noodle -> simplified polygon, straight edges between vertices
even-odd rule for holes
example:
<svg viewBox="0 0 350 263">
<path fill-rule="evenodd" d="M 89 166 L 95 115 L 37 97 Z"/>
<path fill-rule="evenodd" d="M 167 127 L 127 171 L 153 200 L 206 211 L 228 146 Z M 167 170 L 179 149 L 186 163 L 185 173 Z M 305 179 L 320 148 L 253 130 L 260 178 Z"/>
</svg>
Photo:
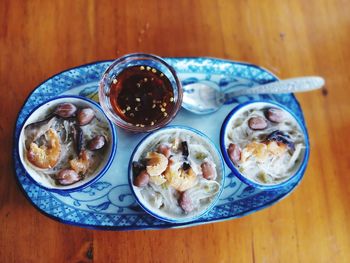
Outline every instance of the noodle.
<svg viewBox="0 0 350 263">
<path fill-rule="evenodd" d="M 238 169 L 245 177 L 262 184 L 277 184 L 286 180 L 292 176 L 300 166 L 302 160 L 305 153 L 305 143 L 303 134 L 296 120 L 288 113 L 283 110 L 283 121 L 279 122 L 267 121 L 264 113 L 269 109 L 265 106 L 255 106 L 247 110 L 239 112 L 236 117 L 231 120 L 228 126 L 225 145 L 227 150 L 232 143 L 240 148 L 240 159 L 234 162 Z M 266 127 L 259 129 L 254 129 L 249 126 L 249 120 L 252 118 L 263 118 L 267 123 Z M 277 132 L 286 142 L 285 143 L 271 139 L 272 134 Z"/>
<path fill-rule="evenodd" d="M 77 123 L 76 119 L 70 118 L 71 119 L 60 118 L 56 116 L 51 119 L 48 124 L 42 125 L 42 127 L 39 134 L 43 134 L 38 138 L 26 136 L 23 145 L 24 152 L 28 152 L 30 150 L 26 146 L 33 142 L 44 148 L 50 148 L 50 139 L 47 134 L 47 130 L 52 129 L 57 133 L 59 141 L 60 149 L 59 157 L 57 163 L 52 167 L 42 169 L 28 160 L 28 154 L 25 154 L 25 162 L 38 173 L 41 177 L 46 179 L 52 186 L 56 186 L 58 184 L 56 176 L 61 171 L 65 169 L 71 169 L 70 160 L 81 158 L 77 149 L 77 143 L 74 137 L 74 130 Z M 85 143 L 82 150 L 88 152 L 89 164 L 86 172 L 80 175 L 81 179 L 91 176 L 99 166 L 103 159 L 105 153 L 105 149 L 90 151 L 87 150 L 87 143 L 97 136 L 104 136 L 104 137 L 108 143 L 110 137 L 109 132 L 108 123 L 98 120 L 96 116 L 88 125 L 80 126 L 82 133 L 81 144 Z M 31 125 L 27 125 L 29 130 Z"/>
<path fill-rule="evenodd" d="M 171 162 L 166 171 L 162 173 L 162 178 L 166 179 L 164 183 L 158 185 L 156 180 L 150 180 L 147 185 L 140 190 L 142 197 L 150 206 L 161 211 L 166 214 L 178 217 L 184 215 L 194 214 L 205 209 L 211 203 L 213 199 L 219 191 L 220 187 L 218 180 L 221 180 L 221 173 L 216 164 L 219 161 L 214 158 L 212 150 L 200 140 L 190 132 L 182 131 L 177 131 L 157 136 L 145 147 L 146 151 L 142 153 L 139 162 L 143 162 L 150 152 L 157 152 L 161 145 L 168 147 L 172 151 L 169 159 Z M 184 163 L 188 163 L 188 165 L 193 171 L 196 178 L 192 178 L 187 180 L 182 177 L 178 177 L 179 171 L 183 171 Z M 214 175 L 212 181 L 203 177 L 203 171 L 201 167 L 202 163 L 206 163 L 213 167 Z M 184 192 L 191 201 L 193 206 L 193 211 L 188 211 L 184 210 L 179 201 Z M 187 143 L 188 151 L 188 156 L 184 156 L 182 146 L 183 142 Z M 174 172 L 167 174 L 169 169 Z M 181 189 L 186 186 L 185 190 Z"/>
</svg>

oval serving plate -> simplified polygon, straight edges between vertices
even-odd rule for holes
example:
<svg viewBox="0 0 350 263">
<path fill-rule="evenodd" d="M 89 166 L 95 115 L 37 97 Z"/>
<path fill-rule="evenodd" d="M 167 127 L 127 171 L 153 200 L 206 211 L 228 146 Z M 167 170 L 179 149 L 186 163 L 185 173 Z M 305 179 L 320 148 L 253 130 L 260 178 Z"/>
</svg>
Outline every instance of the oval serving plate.
<svg viewBox="0 0 350 263">
<path fill-rule="evenodd" d="M 41 84 L 30 94 L 19 113 L 16 125 L 15 138 L 15 144 L 13 150 L 14 166 L 18 182 L 27 198 L 38 210 L 51 218 L 67 224 L 96 229 L 115 230 L 137 230 L 170 228 L 190 226 L 226 220 L 243 216 L 272 205 L 290 193 L 301 181 L 304 171 L 287 185 L 282 188 L 271 190 L 258 190 L 240 182 L 226 166 L 226 182 L 220 199 L 214 208 L 207 214 L 195 221 L 181 224 L 174 224 L 159 220 L 145 213 L 137 204 L 128 185 L 128 165 L 130 157 L 134 148 L 145 134 L 132 134 L 118 128 L 118 139 L 119 143 L 116 155 L 111 166 L 104 176 L 90 186 L 77 192 L 62 194 L 52 193 L 35 185 L 27 178 L 25 170 L 21 166 L 16 146 L 21 126 L 31 110 L 39 104 L 58 95 L 73 94 L 88 97 L 98 101 L 97 89 L 99 79 L 106 68 L 110 65 L 111 61 L 102 61 L 81 66 L 67 70 L 52 77 Z M 276 76 L 264 69 L 255 65 L 213 58 L 195 57 L 193 58 L 166 58 L 166 61 L 174 67 L 184 85 L 204 80 L 216 82 L 224 91 L 244 87 L 248 88 L 258 84 L 262 84 L 277 80 Z M 251 100 L 266 99 L 279 102 L 293 111 L 304 124 L 303 114 L 298 102 L 291 93 L 281 95 L 265 95 L 243 96 L 234 99 L 227 104 L 214 114 L 199 116 L 182 109 L 170 125 L 186 125 L 197 129 L 209 136 L 219 149 L 219 136 L 222 123 L 227 115 L 237 104 Z"/>
</svg>

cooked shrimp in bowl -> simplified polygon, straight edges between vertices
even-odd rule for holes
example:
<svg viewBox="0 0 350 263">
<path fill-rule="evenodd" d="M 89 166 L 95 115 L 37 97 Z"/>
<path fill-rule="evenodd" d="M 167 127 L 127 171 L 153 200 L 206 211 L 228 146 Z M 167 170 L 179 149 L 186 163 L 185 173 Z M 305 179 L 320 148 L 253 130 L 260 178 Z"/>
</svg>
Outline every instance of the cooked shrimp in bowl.
<svg viewBox="0 0 350 263">
<path fill-rule="evenodd" d="M 302 122 L 288 109 L 274 102 L 264 101 L 252 101 L 236 107 L 227 117 L 223 125 L 221 132 L 221 148 L 226 162 L 236 176 L 244 182 L 254 187 L 265 189 L 270 189 L 280 187 L 289 182 L 293 177 L 301 175 L 308 159 L 309 146 L 307 132 Z"/>
<path fill-rule="evenodd" d="M 115 130 L 102 111 L 97 104 L 86 99 L 72 96 L 54 99 L 41 106 L 32 113 L 24 125 L 19 139 L 20 157 L 23 165 L 31 178 L 42 186 L 51 189 L 73 189 L 77 186 L 81 186 L 90 181 L 109 165 L 111 161 L 109 157 L 115 153 L 114 145 L 115 137 Z"/>
<path fill-rule="evenodd" d="M 141 206 L 148 212 L 154 216 L 163 220 L 173 222 L 180 222 L 191 221 L 207 212 L 214 204 L 218 197 L 223 187 L 223 181 L 224 177 L 222 160 L 213 143 L 203 134 L 193 129 L 182 126 L 170 126 L 154 133 L 145 138 L 136 149 L 133 155 L 130 165 L 130 182 L 137 199 Z"/>
</svg>

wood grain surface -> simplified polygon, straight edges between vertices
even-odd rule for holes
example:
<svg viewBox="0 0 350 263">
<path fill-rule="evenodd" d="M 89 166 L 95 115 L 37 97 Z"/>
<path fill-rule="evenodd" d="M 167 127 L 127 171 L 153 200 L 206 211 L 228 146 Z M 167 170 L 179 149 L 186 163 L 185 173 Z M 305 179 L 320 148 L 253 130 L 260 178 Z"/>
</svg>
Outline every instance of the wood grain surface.
<svg viewBox="0 0 350 263">
<path fill-rule="evenodd" d="M 350 262 L 350 73 L 350 6 L 348 0 L 301 0 L 279 1 L 260 0 L 152 1 L 69 1 L 32 1 L 0 0 L 0 7 L 0 201 L 0 262 L 223 262 Z M 272 207 L 246 217 L 230 221 L 176 230 L 118 232 L 96 231 L 65 225 L 50 219 L 39 213 L 25 198 L 16 184 L 12 164 L 13 130 L 18 112 L 29 93 L 41 82 L 56 73 L 68 68 L 97 60 L 112 59 L 127 53 L 139 51 L 153 53 L 163 56 L 210 56 L 251 62 L 266 67 L 282 78 L 304 75 L 320 75 L 325 77 L 327 84 L 324 90 L 296 95 L 303 109 L 308 127 L 311 145 L 311 155 L 306 175 L 301 184 L 290 196 Z"/>
</svg>

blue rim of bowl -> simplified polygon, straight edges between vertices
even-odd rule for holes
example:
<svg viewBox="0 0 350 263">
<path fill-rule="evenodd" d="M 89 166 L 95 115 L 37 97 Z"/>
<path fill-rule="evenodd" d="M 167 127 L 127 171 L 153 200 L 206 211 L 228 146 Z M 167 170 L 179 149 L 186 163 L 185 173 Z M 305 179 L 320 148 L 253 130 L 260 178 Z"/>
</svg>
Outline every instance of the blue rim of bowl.
<svg viewBox="0 0 350 263">
<path fill-rule="evenodd" d="M 193 128 L 183 125 L 170 125 L 150 133 L 143 138 L 142 139 L 135 148 L 130 158 L 128 169 L 128 179 L 130 187 L 135 198 L 138 204 L 149 214 L 156 218 L 167 222 L 174 223 L 184 223 L 193 221 L 203 216 L 209 212 L 213 208 L 217 202 L 224 188 L 225 182 L 225 171 L 224 162 L 220 152 L 215 145 L 208 136 L 201 132 Z M 144 142 L 147 138 L 155 134 L 169 129 L 180 129 L 188 131 L 193 132 L 206 140 L 212 147 L 216 152 L 218 156 L 220 161 L 222 174 L 222 178 L 219 191 L 214 199 L 208 207 L 202 212 L 195 216 L 184 219 L 175 219 L 161 216 L 145 207 L 142 202 L 138 197 L 135 192 L 132 177 L 133 179 L 132 168 L 132 164 L 135 155 L 139 148 Z"/>
<path fill-rule="evenodd" d="M 306 128 L 302 121 L 289 109 L 283 105 L 270 100 L 252 100 L 238 105 L 228 114 L 223 123 L 221 128 L 220 135 L 220 146 L 222 154 L 226 163 L 236 177 L 244 183 L 256 188 L 264 190 L 269 190 L 279 188 L 284 186 L 288 184 L 292 180 L 301 175 L 305 172 L 307 164 L 309 159 L 310 149 L 308 133 Z M 303 133 L 306 147 L 304 157 L 302 162 L 300 166 L 293 176 L 282 182 L 278 184 L 270 185 L 260 184 L 256 182 L 249 179 L 240 173 L 236 167 L 232 162 L 229 157 L 226 150 L 225 143 L 225 136 L 228 123 L 236 112 L 242 108 L 246 106 L 255 103 L 265 103 L 273 105 L 281 108 L 291 114 L 296 121 L 300 127 Z"/>
<path fill-rule="evenodd" d="M 96 225 L 78 222 L 70 221 L 61 218 L 46 211 L 33 201 L 24 187 L 22 182 L 20 181 L 18 173 L 16 171 L 16 164 L 13 160 L 12 166 L 17 184 L 20 190 L 28 201 L 37 211 L 55 221 L 69 225 L 81 227 L 95 230 L 112 231 L 144 230 L 148 230 L 173 229 L 201 225 L 209 222 L 203 221 L 197 221 L 174 225 L 163 225 L 139 227 L 135 226 L 128 227 L 116 226 L 115 225 L 111 226 Z M 90 66 L 93 66 L 104 63 L 111 63 L 114 61 L 110 59 L 108 60 L 101 60 L 95 61 L 63 70 L 51 76 L 40 83 L 28 94 L 17 114 L 16 121 L 14 124 L 14 130 L 16 131 L 18 120 L 26 104 L 37 89 L 51 79 L 62 74 L 70 71 Z M 252 210 L 238 213 L 234 216 L 230 215 L 224 216 L 219 219 L 212 220 L 210 223 L 221 222 L 249 215 L 253 213 L 272 206 L 273 205 L 290 195 L 301 182 L 302 176 L 300 177 L 293 188 L 287 192 L 271 201 Z M 264 67 L 242 61 L 233 60 L 211 57 L 181 57 L 167 57 L 164 59 L 182 59 L 191 58 L 189 59 L 204 58 L 222 62 L 226 62 L 260 69 L 274 77 L 273 81 L 277 81 L 279 78 L 269 70 Z M 13 158 L 18 158 L 17 147 L 13 146 L 15 150 L 11 153 Z M 15 146 L 17 139 L 17 132 L 13 132 L 13 143 Z M 300 109 L 300 104 L 293 93 L 291 95 Z M 301 113 L 303 117 L 302 111 Z"/>
<path fill-rule="evenodd" d="M 94 105 L 103 115 L 107 121 L 111 129 L 112 140 L 111 152 L 108 160 L 105 166 L 94 178 L 84 184 L 77 187 L 67 189 L 51 188 L 42 185 L 35 180 L 27 171 L 27 170 L 20 157 L 20 162 L 21 167 L 25 170 L 25 175 L 35 184 L 42 188 L 47 190 L 51 192 L 62 193 L 67 193 L 72 192 L 83 189 L 87 187 L 96 181 L 104 175 L 107 171 L 111 165 L 117 150 L 117 132 L 112 122 L 109 120 L 99 104 L 92 100 L 81 96 L 71 95 L 64 95 L 62 96 L 58 96 L 50 99 L 40 104 L 33 109 L 24 120 L 22 125 L 20 131 L 17 143 L 18 155 L 19 158 L 20 144 L 19 146 L 20 140 L 19 140 L 25 125 L 27 121 L 34 112 L 39 108 L 52 101 L 64 98 L 68 98 L 79 99 Z"/>
</svg>

